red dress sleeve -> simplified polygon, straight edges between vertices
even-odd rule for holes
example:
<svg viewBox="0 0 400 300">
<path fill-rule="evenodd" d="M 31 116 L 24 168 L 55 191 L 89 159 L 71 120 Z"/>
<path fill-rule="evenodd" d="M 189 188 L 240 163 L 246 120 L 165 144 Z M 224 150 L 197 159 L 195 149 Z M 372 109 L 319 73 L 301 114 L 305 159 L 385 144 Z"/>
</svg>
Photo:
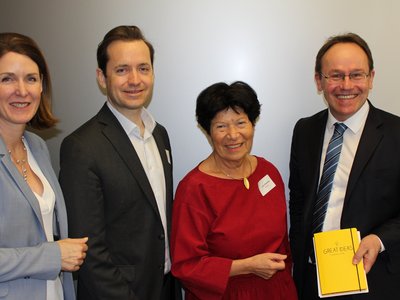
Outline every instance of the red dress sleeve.
<svg viewBox="0 0 400 300">
<path fill-rule="evenodd" d="M 207 235 L 210 229 L 212 218 L 212 212 L 206 203 L 198 185 L 194 184 L 189 184 L 187 179 L 180 183 L 176 192 L 173 211 L 171 242 L 172 272 L 175 277 L 179 278 L 186 289 L 186 293 L 192 293 L 196 298 L 212 300 L 221 298 L 226 288 L 229 276 L 232 260 L 227 258 L 217 257 L 210 255 L 207 243 Z"/>
</svg>

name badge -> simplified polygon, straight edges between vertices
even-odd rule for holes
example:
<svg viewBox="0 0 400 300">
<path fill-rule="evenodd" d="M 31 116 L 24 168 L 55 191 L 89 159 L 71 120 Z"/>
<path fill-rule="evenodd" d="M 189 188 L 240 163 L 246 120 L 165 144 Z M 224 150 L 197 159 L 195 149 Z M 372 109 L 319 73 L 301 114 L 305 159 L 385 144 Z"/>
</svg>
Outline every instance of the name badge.
<svg viewBox="0 0 400 300">
<path fill-rule="evenodd" d="M 261 193 L 263 197 L 264 196 L 276 186 L 272 179 L 271 179 L 269 175 L 265 175 L 258 183 L 258 187 L 260 192 Z"/>
</svg>

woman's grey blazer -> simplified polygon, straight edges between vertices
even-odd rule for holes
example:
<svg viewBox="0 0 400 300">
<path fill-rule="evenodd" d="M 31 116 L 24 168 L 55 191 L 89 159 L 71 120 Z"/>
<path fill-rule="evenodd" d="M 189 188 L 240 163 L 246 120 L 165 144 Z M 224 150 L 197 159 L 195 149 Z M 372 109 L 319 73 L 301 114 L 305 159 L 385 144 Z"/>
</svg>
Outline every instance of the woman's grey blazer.
<svg viewBox="0 0 400 300">
<path fill-rule="evenodd" d="M 27 299 L 34 300 L 46 300 L 46 280 L 55 279 L 59 273 L 63 286 L 65 300 L 73 300 L 75 296 L 71 273 L 60 272 L 61 268 L 61 255 L 59 247 L 55 242 L 47 242 L 39 205 L 37 199 L 12 162 L 4 142 L 0 137 L 0 300 L 23 300 Z M 67 237 L 67 220 L 64 199 L 58 181 L 51 164 L 48 150 L 44 141 L 33 133 L 25 132 L 24 138 L 43 173 L 55 192 L 56 200 L 54 211 L 54 222 L 53 226 L 55 239 L 62 239 Z"/>
</svg>

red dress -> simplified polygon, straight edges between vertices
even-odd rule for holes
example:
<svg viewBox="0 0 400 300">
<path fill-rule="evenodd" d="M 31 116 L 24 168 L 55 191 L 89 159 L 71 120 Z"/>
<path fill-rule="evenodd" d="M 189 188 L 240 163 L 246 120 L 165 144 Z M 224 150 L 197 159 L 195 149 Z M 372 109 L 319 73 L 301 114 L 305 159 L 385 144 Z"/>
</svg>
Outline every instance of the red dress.
<svg viewBox="0 0 400 300">
<path fill-rule="evenodd" d="M 262 158 L 257 157 L 258 163 L 256 169 L 248 179 L 250 183 L 250 190 L 245 188 L 242 180 L 222 179 L 205 174 L 196 167 L 179 183 L 174 203 L 171 240 L 172 268 L 173 275 L 180 279 L 185 289 L 185 300 L 197 299 L 206 300 L 228 299 L 233 300 L 255 300 L 259 299 L 278 300 L 290 300 L 297 299 L 296 292 L 291 275 L 292 266 L 288 242 L 286 205 L 283 181 L 277 169 L 269 162 Z M 267 280 L 252 274 L 229 277 L 232 260 L 245 258 L 266 252 L 274 252 L 288 255 L 286 261 L 286 269 L 278 272 L 271 278 Z M 269 184 L 259 187 L 262 182 L 266 183 L 267 174 L 271 180 Z M 263 196 L 261 192 L 269 191 Z M 268 191 L 274 183 L 275 187 Z"/>
</svg>

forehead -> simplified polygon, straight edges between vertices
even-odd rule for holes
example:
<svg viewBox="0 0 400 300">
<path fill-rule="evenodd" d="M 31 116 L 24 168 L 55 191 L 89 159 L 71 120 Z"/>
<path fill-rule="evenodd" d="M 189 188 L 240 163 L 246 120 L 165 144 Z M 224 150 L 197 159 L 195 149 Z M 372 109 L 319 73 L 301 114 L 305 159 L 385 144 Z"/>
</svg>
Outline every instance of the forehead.
<svg viewBox="0 0 400 300">
<path fill-rule="evenodd" d="M 365 71 L 368 71 L 368 59 L 367 55 L 361 47 L 354 43 L 339 43 L 332 46 L 325 54 L 322 58 L 322 69 L 324 70 L 339 69 L 365 69 Z"/>
<path fill-rule="evenodd" d="M 107 49 L 108 59 L 109 57 L 108 64 L 117 65 L 124 64 L 128 65 L 145 64 L 151 64 L 150 51 L 148 47 L 144 41 L 140 40 L 136 40 L 134 41 L 115 41 L 110 44 Z"/>
<path fill-rule="evenodd" d="M 0 57 L 0 73 L 7 72 L 15 72 L 18 70 L 24 70 L 25 72 L 32 73 L 39 73 L 38 65 L 30 58 L 28 56 L 24 55 L 14 52 L 7 52 L 7 53 Z"/>
<path fill-rule="evenodd" d="M 245 118 L 248 116 L 247 115 L 243 110 L 242 108 L 238 107 L 236 107 L 234 111 L 232 108 L 225 109 L 218 112 L 213 119 L 212 122 L 222 122 L 233 121 L 241 118 Z"/>
</svg>

